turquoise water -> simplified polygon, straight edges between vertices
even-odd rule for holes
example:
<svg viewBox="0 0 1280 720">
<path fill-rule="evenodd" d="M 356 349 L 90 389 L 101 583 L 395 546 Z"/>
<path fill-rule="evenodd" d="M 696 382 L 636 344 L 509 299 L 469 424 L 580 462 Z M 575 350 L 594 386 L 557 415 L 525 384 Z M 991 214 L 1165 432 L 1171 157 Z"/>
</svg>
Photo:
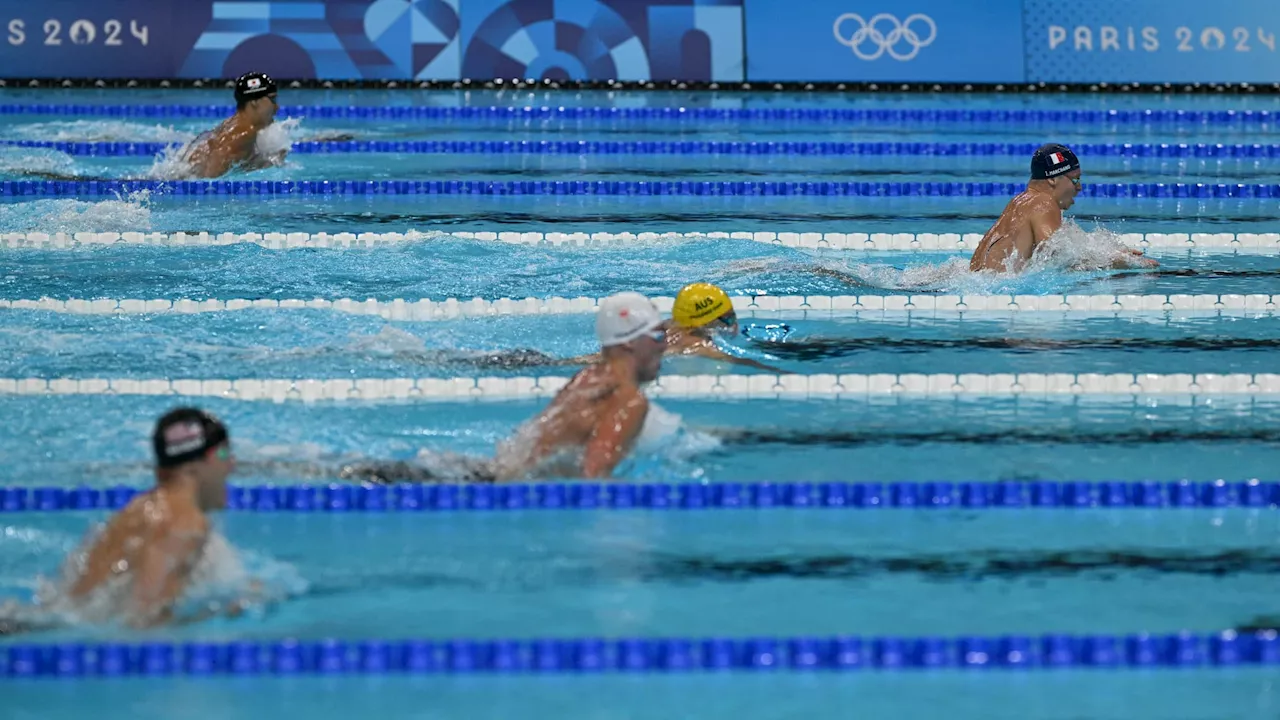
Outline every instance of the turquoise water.
<svg viewBox="0 0 1280 720">
<path fill-rule="evenodd" d="M 149 639 L 759 636 L 850 633 L 904 635 L 1208 632 L 1275 621 L 1276 510 L 1244 510 L 755 511 L 652 514 L 602 511 L 370 515 L 224 514 L 218 526 L 235 548 L 287 598 L 260 615 L 154 632 Z M 599 297 L 625 289 L 668 297 L 689 280 L 713 280 L 734 294 L 1272 294 L 1280 268 L 1276 254 L 1155 250 L 1159 271 L 1070 272 L 1052 263 L 1020 278 L 973 279 L 961 253 L 799 251 L 746 241 L 664 240 L 602 248 L 528 246 L 440 237 L 380 249 L 270 250 L 256 246 L 0 249 L 0 299 L 427 299 Z M 658 400 L 680 431 L 642 446 L 620 469 L 621 482 L 1273 480 L 1278 402 L 1267 396 L 872 397 L 826 401 Z M 674 717 L 696 703 L 701 717 L 889 716 L 900 717 L 1274 717 L 1274 680 L 1263 672 L 1210 668 L 1170 675 L 1166 671 L 824 676 L 560 677 L 3 681 L 12 717 L 76 717 L 109 704 L 138 717 L 256 717 L 286 713 L 336 718 L 362 712 L 450 717 Z M 593 350 L 590 314 L 407 321 L 309 308 L 110 316 L 0 308 L 0 378 L 342 378 L 567 375 L 575 368 L 551 362 Z M 779 231 L 822 232 L 985 232 L 1006 198 L 385 197 L 371 198 L 190 198 L 154 196 L 0 201 L 0 233 L 29 232 Z M 735 338 L 734 347 L 792 373 L 1274 373 L 1280 329 L 1272 312 L 978 313 L 743 313 L 744 323 L 790 325 L 786 340 Z M 197 399 L 230 423 L 245 485 L 335 482 L 348 462 L 487 455 L 543 402 L 352 401 L 315 403 Z M 1022 182 L 1025 161 L 1009 158 L 606 155 L 294 154 L 288 164 L 244 179 L 710 179 Z M 1048 127 L 1034 125 L 834 126 L 794 123 L 373 122 L 305 117 L 283 141 L 357 134 L 361 139 L 1030 142 L 1275 144 L 1276 128 L 1259 124 Z M 0 396 L 0 486 L 145 486 L 151 481 L 147 437 L 156 416 L 186 398 L 119 395 Z M 1125 96 L 838 96 L 644 93 L 289 93 L 285 105 L 952 108 L 1280 110 L 1277 99 Z M 1077 242 L 1098 252 L 1115 232 L 1280 232 L 1273 200 L 1081 199 L 1073 210 Z M 0 597 L 27 598 L 103 513 L 29 513 L 0 515 Z M 0 114 L 3 139 L 182 143 L 211 123 L 197 120 L 87 117 Z M 1274 183 L 1280 176 L 1271 160 L 1085 158 L 1085 182 Z M 139 178 L 157 170 L 152 156 L 100 158 L 13 147 L 0 149 L 0 180 L 59 174 Z M 204 104 L 226 102 L 221 91 L 0 91 L 0 104 Z M 72 641 L 121 637 L 111 628 L 68 627 L 0 643 Z M 760 372 L 702 359 L 668 358 L 668 375 Z"/>
</svg>

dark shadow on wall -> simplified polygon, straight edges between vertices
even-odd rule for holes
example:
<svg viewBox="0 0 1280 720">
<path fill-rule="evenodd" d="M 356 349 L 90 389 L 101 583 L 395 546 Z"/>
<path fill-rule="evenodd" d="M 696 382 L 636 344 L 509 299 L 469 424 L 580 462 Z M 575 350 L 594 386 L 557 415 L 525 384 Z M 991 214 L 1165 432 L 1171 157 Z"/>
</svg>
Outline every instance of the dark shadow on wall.
<svg viewBox="0 0 1280 720">
<path fill-rule="evenodd" d="M 276 78 L 303 79 L 313 79 L 317 77 L 314 62 L 307 52 L 294 40 L 280 35 L 268 34 L 255 37 L 242 43 L 234 49 L 223 64 L 223 76 L 233 78 L 247 72 L 264 72 Z"/>
<path fill-rule="evenodd" d="M 681 67 L 684 72 L 684 79 L 691 81 L 712 81 L 711 39 L 706 33 L 700 30 L 690 30 L 684 34 L 681 40 Z"/>
</svg>

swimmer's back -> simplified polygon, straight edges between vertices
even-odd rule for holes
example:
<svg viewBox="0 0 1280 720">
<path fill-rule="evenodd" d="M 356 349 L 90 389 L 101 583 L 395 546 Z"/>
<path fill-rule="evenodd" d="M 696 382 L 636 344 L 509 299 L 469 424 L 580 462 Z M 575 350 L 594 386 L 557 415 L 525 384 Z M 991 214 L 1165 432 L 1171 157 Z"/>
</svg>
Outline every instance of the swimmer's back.
<svg viewBox="0 0 1280 720">
<path fill-rule="evenodd" d="M 1003 270 L 1009 257 L 1017 252 L 1024 262 L 1031 257 L 1036 247 L 1061 225 L 1061 210 L 1050 197 L 1039 193 L 1023 192 L 1009 201 L 998 220 L 982 239 L 971 258 L 970 271 L 991 270 Z"/>
</svg>

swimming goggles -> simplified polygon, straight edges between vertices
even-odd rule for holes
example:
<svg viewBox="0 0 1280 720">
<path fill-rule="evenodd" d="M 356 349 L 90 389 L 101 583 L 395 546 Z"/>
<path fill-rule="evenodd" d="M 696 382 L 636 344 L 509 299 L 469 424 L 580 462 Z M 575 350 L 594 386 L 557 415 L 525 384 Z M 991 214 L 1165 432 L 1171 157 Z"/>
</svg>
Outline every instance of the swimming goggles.
<svg viewBox="0 0 1280 720">
<path fill-rule="evenodd" d="M 222 461 L 226 461 L 230 459 L 231 455 L 231 450 L 229 445 L 223 444 L 216 450 L 215 455 L 216 458 Z"/>
<path fill-rule="evenodd" d="M 656 342 L 661 343 L 666 343 L 666 331 L 662 329 L 658 329 L 647 333 L 647 337 Z"/>
<path fill-rule="evenodd" d="M 717 318 L 717 322 L 723 323 L 726 328 L 730 328 L 736 325 L 738 320 L 735 311 L 731 311 Z"/>
</svg>

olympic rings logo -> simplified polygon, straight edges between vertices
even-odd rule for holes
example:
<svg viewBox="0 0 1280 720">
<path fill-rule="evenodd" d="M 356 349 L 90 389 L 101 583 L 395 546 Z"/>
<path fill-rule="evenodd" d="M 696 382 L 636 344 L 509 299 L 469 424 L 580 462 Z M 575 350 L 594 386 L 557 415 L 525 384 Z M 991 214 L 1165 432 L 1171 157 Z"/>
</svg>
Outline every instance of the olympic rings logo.
<svg viewBox="0 0 1280 720">
<path fill-rule="evenodd" d="M 893 15 L 886 13 L 877 14 L 868 21 L 855 13 L 845 13 L 836 19 L 832 29 L 835 39 L 841 44 L 849 47 L 858 58 L 869 61 L 878 59 L 887 52 L 893 58 L 900 61 L 907 61 L 916 57 L 921 49 L 934 41 L 937 34 L 936 23 L 929 17 L 922 14 L 912 14 L 901 22 Z M 848 23 L 854 23 L 857 28 L 846 37 L 841 30 Z M 898 49 L 904 42 L 907 48 L 904 52 Z M 920 37 L 927 30 L 927 37 Z"/>
</svg>

